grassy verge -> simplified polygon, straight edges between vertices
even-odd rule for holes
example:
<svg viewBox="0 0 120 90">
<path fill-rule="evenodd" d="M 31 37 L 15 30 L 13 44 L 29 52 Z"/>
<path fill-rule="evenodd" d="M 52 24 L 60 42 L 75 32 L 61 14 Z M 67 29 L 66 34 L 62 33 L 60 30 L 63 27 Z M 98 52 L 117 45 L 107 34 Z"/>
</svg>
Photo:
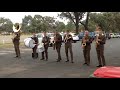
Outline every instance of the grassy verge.
<svg viewBox="0 0 120 90">
<path fill-rule="evenodd" d="M 13 46 L 14 48 L 13 43 L 11 43 L 1 44 L 0 42 L 0 48 L 13 48 Z M 20 43 L 20 47 L 24 47 L 24 43 Z"/>
</svg>

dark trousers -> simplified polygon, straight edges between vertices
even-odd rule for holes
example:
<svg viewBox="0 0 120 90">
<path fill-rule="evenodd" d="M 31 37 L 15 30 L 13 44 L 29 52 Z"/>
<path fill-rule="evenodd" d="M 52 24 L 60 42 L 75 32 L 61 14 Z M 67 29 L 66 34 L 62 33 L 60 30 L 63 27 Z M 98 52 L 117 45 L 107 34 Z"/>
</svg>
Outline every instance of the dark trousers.
<svg viewBox="0 0 120 90">
<path fill-rule="evenodd" d="M 104 54 L 104 49 L 97 49 L 96 48 L 97 54 L 99 65 L 103 65 L 104 67 L 106 64 Z"/>
<path fill-rule="evenodd" d="M 56 50 L 58 54 L 58 60 L 61 60 L 61 53 L 60 52 L 61 48 L 61 44 L 56 44 Z"/>
<path fill-rule="evenodd" d="M 14 41 L 13 45 L 14 43 L 15 52 L 17 57 L 20 57 L 20 51 L 19 46 L 19 42 L 15 43 Z"/>
<path fill-rule="evenodd" d="M 90 48 L 85 48 L 83 51 L 84 58 L 85 60 L 85 64 L 86 62 L 89 66 L 90 64 Z"/>
<path fill-rule="evenodd" d="M 69 50 L 71 57 L 71 61 L 73 61 L 73 53 L 72 48 L 72 44 L 68 43 L 66 43 L 65 46 L 65 51 L 67 59 L 68 60 L 69 60 L 68 51 Z"/>
<path fill-rule="evenodd" d="M 33 49 L 33 58 L 37 58 L 38 57 L 36 52 L 37 48 L 37 45 L 35 45 L 35 47 Z"/>
<path fill-rule="evenodd" d="M 45 51 L 43 52 L 42 53 L 42 59 L 44 59 L 44 52 L 47 60 L 48 58 L 48 46 L 44 46 Z"/>
</svg>

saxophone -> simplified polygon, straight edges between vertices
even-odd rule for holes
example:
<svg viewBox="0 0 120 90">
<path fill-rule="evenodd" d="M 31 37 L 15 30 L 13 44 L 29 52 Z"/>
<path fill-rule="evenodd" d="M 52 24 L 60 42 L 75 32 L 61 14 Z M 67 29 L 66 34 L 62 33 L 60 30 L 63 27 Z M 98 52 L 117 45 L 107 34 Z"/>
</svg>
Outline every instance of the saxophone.
<svg viewBox="0 0 120 90">
<path fill-rule="evenodd" d="M 70 36 L 69 38 L 69 35 L 66 35 L 64 41 L 65 43 L 69 42 L 67 41 L 73 37 Z"/>
<path fill-rule="evenodd" d="M 55 50 L 56 42 L 56 34 L 55 34 L 53 42 L 53 50 Z"/>
<path fill-rule="evenodd" d="M 100 38 L 98 35 L 96 38 L 96 49 L 100 44 L 99 40 Z"/>
<path fill-rule="evenodd" d="M 82 44 L 82 48 L 84 49 L 86 45 L 86 40 L 85 42 L 86 38 L 84 36 Z"/>
</svg>

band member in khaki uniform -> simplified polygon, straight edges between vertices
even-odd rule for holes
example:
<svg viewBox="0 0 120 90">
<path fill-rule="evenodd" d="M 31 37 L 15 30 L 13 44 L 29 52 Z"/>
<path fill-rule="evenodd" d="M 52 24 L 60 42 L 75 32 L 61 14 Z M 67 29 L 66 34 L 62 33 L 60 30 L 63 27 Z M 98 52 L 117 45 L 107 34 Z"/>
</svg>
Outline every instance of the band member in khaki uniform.
<svg viewBox="0 0 120 90">
<path fill-rule="evenodd" d="M 18 32 L 14 32 L 12 41 L 13 41 L 14 46 L 16 54 L 16 58 L 21 58 L 19 46 L 20 44 L 19 40 L 20 42 L 20 31 Z"/>
<path fill-rule="evenodd" d="M 103 34 L 102 30 L 100 26 L 97 26 L 97 29 L 99 29 L 99 34 L 100 35 L 96 36 L 95 42 L 96 40 L 96 50 L 99 64 L 97 67 L 101 67 L 106 65 L 104 54 L 104 45 L 106 42 L 106 40 L 105 35 L 101 35 Z"/>
<path fill-rule="evenodd" d="M 33 47 L 35 48 L 31 48 L 33 49 L 33 53 L 32 57 L 35 59 L 38 58 L 38 53 L 36 52 L 38 44 L 38 39 L 35 34 L 36 33 L 33 33 L 33 37 L 30 37 L 36 42 L 33 44 L 37 44 Z"/>
<path fill-rule="evenodd" d="M 62 36 L 57 32 L 55 32 L 54 42 L 55 42 L 53 46 L 54 48 L 55 46 L 54 50 L 56 47 L 57 54 L 58 52 L 58 57 L 57 62 L 60 62 L 61 59 L 62 61 L 61 57 L 61 53 L 60 53 L 62 42 Z"/>
<path fill-rule="evenodd" d="M 82 40 L 81 45 L 82 43 L 83 53 L 85 61 L 84 66 L 85 64 L 89 66 L 90 64 L 90 53 L 91 47 L 92 39 L 89 35 L 89 32 L 87 31 L 85 31 L 85 35 Z"/>
<path fill-rule="evenodd" d="M 72 44 L 73 39 L 71 33 L 70 35 L 68 29 L 66 33 L 64 36 L 65 49 L 66 57 L 67 57 L 67 61 L 65 62 L 69 62 L 68 49 L 70 51 L 71 59 L 71 63 L 75 63 L 73 61 L 73 57 Z"/>
<path fill-rule="evenodd" d="M 46 32 L 44 32 L 44 36 L 42 40 L 42 43 L 44 43 L 44 47 L 45 51 L 42 52 L 42 59 L 40 60 L 44 60 L 44 52 L 46 57 L 46 62 L 48 59 L 48 49 L 50 41 L 50 39 L 47 35 L 46 37 Z"/>
</svg>

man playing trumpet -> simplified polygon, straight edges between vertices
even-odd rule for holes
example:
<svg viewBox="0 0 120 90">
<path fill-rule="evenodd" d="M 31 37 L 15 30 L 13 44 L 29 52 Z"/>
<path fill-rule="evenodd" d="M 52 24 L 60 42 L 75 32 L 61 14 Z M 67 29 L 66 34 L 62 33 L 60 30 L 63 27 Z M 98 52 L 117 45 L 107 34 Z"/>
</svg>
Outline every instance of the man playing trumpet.
<svg viewBox="0 0 120 90">
<path fill-rule="evenodd" d="M 99 64 L 97 67 L 101 67 L 106 65 L 104 54 L 104 45 L 106 42 L 106 40 L 105 35 L 102 35 L 103 33 L 101 28 L 99 24 L 96 28 L 98 31 L 99 35 L 95 37 L 97 38 L 95 39 L 96 43 L 96 50 Z"/>
<path fill-rule="evenodd" d="M 42 52 L 42 59 L 40 60 L 44 60 L 44 54 L 45 52 L 46 62 L 48 59 L 48 49 L 50 41 L 50 39 L 46 34 L 46 32 L 42 33 L 44 34 L 44 36 L 42 40 L 43 45 L 44 43 L 44 49 L 46 50 Z"/>
<path fill-rule="evenodd" d="M 89 32 L 87 31 L 85 31 L 85 35 L 82 40 L 81 45 L 82 43 L 83 53 L 85 61 L 84 66 L 85 64 L 89 66 L 90 64 L 90 53 L 91 47 L 92 39 L 89 35 Z"/>
<path fill-rule="evenodd" d="M 65 62 L 69 62 L 68 51 L 69 50 L 70 51 L 71 59 L 71 63 L 75 63 L 73 61 L 73 57 L 72 44 L 73 39 L 71 33 L 70 35 L 68 29 L 64 37 L 65 48 L 66 58 L 67 56 L 67 61 Z"/>
<path fill-rule="evenodd" d="M 56 30 L 54 38 L 54 42 L 53 49 L 55 50 L 56 49 L 58 56 L 57 62 L 59 62 L 63 59 L 61 59 L 61 55 L 60 50 L 61 52 L 62 39 L 62 37 Z"/>
</svg>

